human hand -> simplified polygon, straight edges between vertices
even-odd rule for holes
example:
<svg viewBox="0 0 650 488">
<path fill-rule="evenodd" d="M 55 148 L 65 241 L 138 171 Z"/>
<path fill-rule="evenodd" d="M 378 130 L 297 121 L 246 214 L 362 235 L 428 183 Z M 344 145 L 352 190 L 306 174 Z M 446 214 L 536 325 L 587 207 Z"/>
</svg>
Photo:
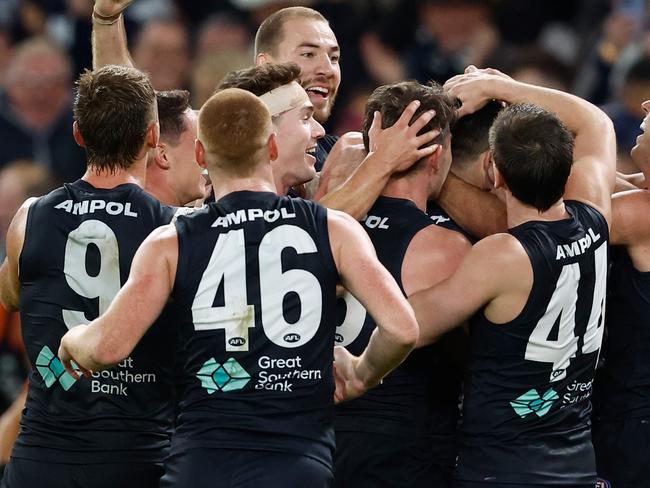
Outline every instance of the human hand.
<svg viewBox="0 0 650 488">
<path fill-rule="evenodd" d="M 441 146 L 437 143 L 426 147 L 421 147 L 430 142 L 440 134 L 440 130 L 433 130 L 417 135 L 435 116 L 435 110 L 424 111 L 413 123 L 409 124 L 420 105 L 420 101 L 414 100 L 407 106 L 398 120 L 390 127 L 382 129 L 382 117 L 380 112 L 376 111 L 373 117 L 373 121 L 368 133 L 370 153 L 376 153 L 392 172 L 405 171 L 417 161 L 434 153 Z"/>
<path fill-rule="evenodd" d="M 62 338 L 58 351 L 58 356 L 66 371 L 77 381 L 80 377 L 79 372 L 80 372 L 89 379 L 92 375 L 92 371 L 83 367 L 76 362 L 73 367 L 72 361 L 74 360 L 73 354 L 75 337 L 84 329 L 80 326 L 71 328 Z"/>
<path fill-rule="evenodd" d="M 459 117 L 473 113 L 477 111 L 494 98 L 494 83 L 503 82 L 514 82 L 512 78 L 496 69 L 491 68 L 479 69 L 470 64 L 465 70 L 464 74 L 454 76 L 447 81 L 442 88 L 451 96 L 460 100 L 462 104 L 458 111 Z"/>
<path fill-rule="evenodd" d="M 116 17 L 128 7 L 134 0 L 95 0 L 94 5 L 94 11 L 99 15 L 103 17 Z"/>
<path fill-rule="evenodd" d="M 359 165 L 367 155 L 363 142 L 362 134 L 358 132 L 348 132 L 340 137 L 331 150 L 324 165 L 320 176 L 319 187 L 316 193 L 316 199 L 330 192 L 345 182 Z"/>
<path fill-rule="evenodd" d="M 334 351 L 334 365 L 333 369 L 334 373 L 335 385 L 334 402 L 336 404 L 359 397 L 368 390 L 362 379 L 358 376 L 357 367 L 360 358 L 353 355 L 342 346 L 335 346 Z"/>
</svg>

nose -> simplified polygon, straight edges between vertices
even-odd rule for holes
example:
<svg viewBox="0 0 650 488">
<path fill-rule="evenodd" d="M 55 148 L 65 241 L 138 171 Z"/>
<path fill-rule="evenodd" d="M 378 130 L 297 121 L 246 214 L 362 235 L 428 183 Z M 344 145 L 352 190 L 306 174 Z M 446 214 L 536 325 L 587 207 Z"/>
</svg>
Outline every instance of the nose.
<svg viewBox="0 0 650 488">
<path fill-rule="evenodd" d="M 333 76 L 334 72 L 334 67 L 328 53 L 323 53 L 319 58 L 317 69 L 317 74 L 329 77 Z"/>
<path fill-rule="evenodd" d="M 311 126 L 311 135 L 312 139 L 316 140 L 321 138 L 325 135 L 325 131 L 322 125 L 318 122 L 312 117 L 310 120 Z"/>
</svg>

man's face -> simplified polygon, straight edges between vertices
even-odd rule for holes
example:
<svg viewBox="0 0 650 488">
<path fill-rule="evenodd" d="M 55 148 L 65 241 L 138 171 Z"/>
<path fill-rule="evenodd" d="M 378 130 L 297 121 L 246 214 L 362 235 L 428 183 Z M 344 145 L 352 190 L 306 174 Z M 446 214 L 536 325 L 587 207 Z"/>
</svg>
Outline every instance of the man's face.
<svg viewBox="0 0 650 488">
<path fill-rule="evenodd" d="M 166 153 L 170 166 L 168 180 L 180 205 L 184 205 L 198 199 L 205 197 L 205 179 L 202 174 L 202 169 L 196 161 L 195 154 L 195 140 L 197 136 L 197 116 L 194 110 L 188 109 L 185 113 L 185 123 L 186 129 L 179 137 L 178 143 L 174 146 L 168 144 Z"/>
<path fill-rule="evenodd" d="M 276 53 L 271 60 L 279 63 L 294 62 L 300 66 L 301 70 L 300 82 L 307 92 L 314 109 L 314 118 L 319 122 L 324 123 L 328 118 L 331 112 L 341 79 L 341 75 L 339 62 L 340 50 L 334 33 L 326 22 L 303 18 L 294 18 L 285 22 L 283 28 L 283 39 L 277 47 Z"/>
<path fill-rule="evenodd" d="M 631 156 L 634 161 L 639 167 L 641 169 L 650 163 L 650 134 L 648 134 L 648 130 L 650 130 L 650 100 L 646 100 L 641 104 L 646 114 L 641 125 L 642 134 L 637 137 L 635 146 L 631 149 Z"/>
<path fill-rule="evenodd" d="M 277 136 L 279 158 L 274 163 L 274 175 L 277 183 L 289 187 L 310 181 L 315 177 L 316 171 L 314 167 L 316 160 L 312 153 L 316 150 L 317 139 L 324 135 L 324 129 L 313 117 L 314 109 L 306 93 L 303 102 L 297 107 L 285 112 L 274 119 L 274 126 Z"/>
</svg>

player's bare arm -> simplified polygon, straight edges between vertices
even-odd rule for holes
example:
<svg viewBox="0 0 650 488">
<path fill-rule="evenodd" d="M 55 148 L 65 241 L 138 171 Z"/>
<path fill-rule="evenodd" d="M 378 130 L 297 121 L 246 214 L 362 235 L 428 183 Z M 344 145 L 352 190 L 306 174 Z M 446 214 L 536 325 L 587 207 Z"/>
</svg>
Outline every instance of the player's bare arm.
<svg viewBox="0 0 650 488">
<path fill-rule="evenodd" d="M 614 189 L 616 173 L 616 140 L 611 119 L 599 108 L 580 98 L 564 92 L 518 82 L 495 70 L 489 69 L 479 70 L 470 65 L 465 74 L 451 78 L 445 85 L 450 94 L 459 98 L 463 104 L 460 110 L 461 114 L 474 112 L 492 98 L 511 103 L 532 103 L 548 111 L 556 114 L 574 135 L 574 163 L 565 191 L 565 199 L 575 199 L 591 205 L 598 209 L 609 223 L 611 213 L 610 196 Z"/>
<path fill-rule="evenodd" d="M 95 0 L 93 16 L 92 43 L 93 70 L 108 65 L 118 65 L 130 67 L 134 67 L 127 45 L 126 34 L 122 13 L 133 0 Z"/>
<path fill-rule="evenodd" d="M 433 225 L 423 229 L 414 236 L 404 257 L 401 274 L 403 285 L 406 295 L 410 296 L 419 291 L 434 286 L 450 276 L 458 267 L 467 253 L 472 247 L 468 239 L 460 233 Z"/>
<path fill-rule="evenodd" d="M 360 357 L 356 358 L 341 347 L 335 347 L 335 371 L 336 387 L 335 400 L 338 402 L 356 397 L 378 383 L 382 378 L 403 361 L 416 343 L 418 335 L 418 327 L 413 311 L 403 296 L 396 282 L 378 260 L 370 239 L 358 223 L 348 216 L 340 212 L 328 211 L 328 227 L 333 254 L 343 285 L 357 298 L 377 322 L 377 327 L 371 337 L 367 347 Z"/>
<path fill-rule="evenodd" d="M 375 113 L 369 135 L 370 143 L 369 154 L 353 172 L 348 180 L 333 191 L 323 196 L 319 202 L 326 207 L 346 212 L 357 220 L 362 218 L 378 197 L 392 173 L 405 170 L 417 161 L 434 153 L 439 146 L 435 144 L 427 147 L 422 147 L 439 135 L 439 131 L 435 130 L 418 135 L 420 131 L 436 114 L 432 111 L 425 112 L 415 121 L 409 125 L 420 104 L 420 101 L 412 101 L 394 125 L 382 130 L 382 122 L 380 113 Z"/>
<path fill-rule="evenodd" d="M 15 311 L 19 309 L 20 282 L 19 281 L 19 261 L 24 242 L 28 211 L 29 207 L 36 198 L 31 198 L 24 202 L 15 215 L 8 229 L 6 239 L 6 257 L 0 268 L 0 304 L 8 311 Z"/>
<path fill-rule="evenodd" d="M 650 271 L 647 257 L 650 252 L 650 215 L 647 210 L 650 206 L 650 194 L 645 190 L 632 190 L 612 195 L 612 220 L 610 234 L 610 244 L 625 246 L 636 269 L 643 272 Z"/>
<path fill-rule="evenodd" d="M 172 290 L 175 278 L 178 256 L 178 243 L 176 231 L 172 224 L 155 229 L 143 243 L 135 254 L 127 281 L 104 314 L 87 325 L 74 327 L 62 338 L 58 354 L 67 371 L 74 376 L 79 377 L 70 364 L 72 359 L 86 375 L 88 372 L 104 369 L 118 363 L 128 356 L 139 341 L 161 312 Z"/>
<path fill-rule="evenodd" d="M 507 234 L 497 234 L 479 242 L 468 252 L 456 271 L 448 278 L 435 286 L 419 292 L 409 297 L 409 301 L 415 312 L 420 328 L 418 347 L 433 343 L 441 336 L 450 330 L 461 325 L 478 310 L 485 306 L 486 317 L 494 323 L 504 323 L 514 318 L 522 309 L 532 286 L 532 268 L 526 252 L 516 239 Z"/>
</svg>

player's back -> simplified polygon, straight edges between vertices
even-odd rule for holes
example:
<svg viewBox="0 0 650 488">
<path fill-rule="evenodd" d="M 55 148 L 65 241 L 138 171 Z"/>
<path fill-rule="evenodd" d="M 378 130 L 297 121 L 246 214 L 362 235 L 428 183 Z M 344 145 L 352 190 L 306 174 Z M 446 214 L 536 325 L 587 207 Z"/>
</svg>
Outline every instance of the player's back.
<svg viewBox="0 0 650 488">
<path fill-rule="evenodd" d="M 33 366 L 29 376 L 29 392 L 13 457 L 68 464 L 137 462 L 161 462 L 169 445 L 173 408 L 171 397 L 171 362 L 173 347 L 172 323 L 153 327 L 129 358 L 113 368 L 76 381 L 64 369 L 56 356 L 61 338 L 69 328 L 92 320 L 104 311 L 127 278 L 132 258 L 140 244 L 153 229 L 170 221 L 174 210 L 164 207 L 135 184 L 124 184 L 111 189 L 97 189 L 82 179 L 55 190 L 35 201 L 28 210 L 24 244 L 20 258 L 20 284 L 22 332 L 29 358 Z"/>
<path fill-rule="evenodd" d="M 455 440 L 460 388 L 460 375 L 449 367 L 448 359 L 440 344 L 434 344 L 412 352 L 403 363 L 386 377 L 381 384 L 373 388 L 360 397 L 337 406 L 335 422 L 338 443 L 335 477 L 337 486 L 380 483 L 380 486 L 391 486 L 394 482 L 406 487 L 433 483 L 432 464 L 440 465 L 453 464 L 456 454 Z M 362 223 L 375 247 L 379 259 L 392 275 L 406 297 L 402 276 L 403 262 L 412 240 L 421 230 L 432 227 L 432 231 L 445 233 L 451 231 L 433 228 L 434 222 L 410 200 L 380 196 L 371 208 Z M 374 320 L 350 294 L 344 295 L 345 307 L 340 308 L 337 331 L 337 344 L 345 346 L 352 354 L 358 355 L 364 350 L 376 325 Z M 373 461 L 386 467 L 376 476 L 384 476 L 382 481 L 370 479 Z M 359 453 L 367 448 L 365 456 Z M 393 462 L 388 463 L 387 458 L 393 458 Z"/>
<path fill-rule="evenodd" d="M 327 226 L 327 210 L 315 203 L 264 192 L 239 191 L 227 195 L 194 215 L 179 218 L 176 224 L 179 247 L 178 267 L 172 296 L 178 315 L 179 332 L 178 357 L 181 370 L 180 413 L 172 444 L 172 453 L 180 453 L 195 449 L 215 449 L 282 452 L 308 456 L 330 466 L 334 445 L 332 428 L 334 324 L 335 292 L 338 275 L 330 247 Z"/>
<path fill-rule="evenodd" d="M 531 262 L 533 273 L 533 285 L 524 308 L 514 320 L 504 324 L 495 324 L 488 321 L 483 312 L 476 315 L 471 324 L 471 360 L 464 388 L 463 418 L 458 476 L 461 480 L 477 482 L 565 485 L 591 484 L 595 483 L 595 467 L 590 428 L 590 400 L 594 373 L 602 338 L 607 265 L 608 226 L 602 215 L 590 206 L 574 201 L 566 201 L 570 218 L 558 221 L 530 221 L 511 229 L 510 233 L 521 243 Z"/>
</svg>

